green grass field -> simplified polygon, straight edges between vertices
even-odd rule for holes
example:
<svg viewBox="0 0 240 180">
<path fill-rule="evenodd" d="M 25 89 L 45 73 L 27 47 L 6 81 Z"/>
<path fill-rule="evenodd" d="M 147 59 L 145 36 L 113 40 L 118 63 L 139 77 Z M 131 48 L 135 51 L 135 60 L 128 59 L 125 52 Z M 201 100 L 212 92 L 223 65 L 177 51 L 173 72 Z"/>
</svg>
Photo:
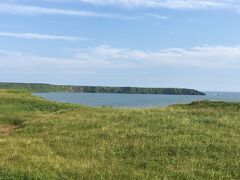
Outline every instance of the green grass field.
<svg viewBox="0 0 240 180">
<path fill-rule="evenodd" d="M 240 104 L 234 103 L 210 102 L 198 102 L 187 105 L 177 105 L 165 108 L 147 109 L 126 109 L 96 108 L 74 105 L 49 102 L 41 98 L 32 96 L 25 92 L 10 90 L 0 90 L 0 179 L 102 179 L 240 179 Z"/>
</svg>

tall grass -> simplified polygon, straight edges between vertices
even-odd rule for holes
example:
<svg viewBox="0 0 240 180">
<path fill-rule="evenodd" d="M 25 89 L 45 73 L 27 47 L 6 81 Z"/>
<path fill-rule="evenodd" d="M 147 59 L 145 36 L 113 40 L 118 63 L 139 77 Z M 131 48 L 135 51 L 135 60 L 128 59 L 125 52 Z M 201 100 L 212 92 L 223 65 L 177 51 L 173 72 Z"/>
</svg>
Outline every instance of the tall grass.
<svg viewBox="0 0 240 180">
<path fill-rule="evenodd" d="M 24 92 L 0 90 L 0 126 L 7 124 L 17 126 L 13 133 L 7 136 L 0 135 L 0 179 L 240 179 L 240 104 L 235 103 L 211 102 L 206 101 L 194 103 L 187 105 L 176 105 L 166 108 L 144 109 L 127 109 L 95 108 L 50 102 Z"/>
</svg>

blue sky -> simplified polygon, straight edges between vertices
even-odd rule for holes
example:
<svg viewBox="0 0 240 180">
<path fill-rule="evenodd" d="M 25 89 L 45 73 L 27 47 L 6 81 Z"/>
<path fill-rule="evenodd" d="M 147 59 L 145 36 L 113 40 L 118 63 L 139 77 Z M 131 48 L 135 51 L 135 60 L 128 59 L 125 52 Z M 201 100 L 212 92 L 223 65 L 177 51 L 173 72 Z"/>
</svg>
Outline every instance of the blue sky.
<svg viewBox="0 0 240 180">
<path fill-rule="evenodd" d="M 240 2 L 236 0 L 0 0 L 0 82 L 27 82 L 61 84 L 117 86 L 162 87 L 179 87 L 192 88 L 205 91 L 240 91 Z"/>
</svg>

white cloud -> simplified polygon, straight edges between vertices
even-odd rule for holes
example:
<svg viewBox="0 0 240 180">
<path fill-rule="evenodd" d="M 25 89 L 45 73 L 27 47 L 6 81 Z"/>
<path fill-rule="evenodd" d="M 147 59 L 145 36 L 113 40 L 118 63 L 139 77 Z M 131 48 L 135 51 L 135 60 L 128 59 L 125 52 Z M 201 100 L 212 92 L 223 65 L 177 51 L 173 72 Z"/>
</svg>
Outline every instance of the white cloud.
<svg viewBox="0 0 240 180">
<path fill-rule="evenodd" d="M 75 37 L 71 36 L 65 36 L 49 35 L 44 34 L 28 33 L 18 33 L 4 32 L 0 32 L 0 36 L 6 37 L 10 37 L 24 39 L 41 40 L 60 40 L 71 41 L 86 40 L 86 38 Z"/>
<path fill-rule="evenodd" d="M 147 16 L 152 17 L 163 20 L 168 20 L 169 18 L 170 17 L 159 15 L 160 14 L 146 13 L 143 15 Z"/>
<path fill-rule="evenodd" d="M 201 47 L 195 47 L 187 49 L 177 48 L 166 49 L 162 49 L 157 51 L 151 51 L 135 50 L 114 48 L 104 45 L 102 45 L 93 50 L 89 50 L 79 54 L 78 57 L 87 57 L 90 59 L 96 59 L 100 58 L 106 61 L 114 63 L 118 63 L 123 65 L 125 64 L 132 67 L 151 67 L 151 66 L 155 67 L 163 65 L 178 66 L 184 66 L 200 68 L 240 68 L 240 47 L 233 47 L 217 46 L 209 47 L 211 46 Z"/>
<path fill-rule="evenodd" d="M 91 49 L 72 50 L 68 51 L 69 57 L 67 58 L 54 58 L 38 56 L 30 54 L 26 54 L 17 52 L 12 52 L 0 50 L 0 69 L 2 70 L 7 69 L 8 71 L 27 72 L 77 72 L 84 71 L 93 72 L 99 70 L 109 70 L 114 71 L 126 69 L 127 70 L 141 69 L 162 68 L 163 66 L 174 67 L 182 67 L 206 69 L 240 69 L 240 46 L 234 47 L 217 46 L 197 47 L 186 49 L 177 48 L 173 49 L 163 49 L 156 51 L 147 51 L 115 48 L 104 45 Z"/>
<path fill-rule="evenodd" d="M 48 72 L 54 72 L 52 73 L 63 72 L 65 73 L 70 72 L 79 72 L 83 71 L 85 72 L 89 72 L 100 69 L 111 68 L 121 68 L 121 67 L 107 60 L 99 58 L 91 57 L 93 58 L 82 58 L 76 57 L 73 55 L 67 58 L 52 57 L 48 57 L 40 56 L 32 54 L 18 52 L 12 51 L 0 50 L 0 70 L 2 71 L 6 70 L 9 72 L 43 72 L 41 73 Z"/>
<path fill-rule="evenodd" d="M 90 17 L 101 18 L 118 19 L 127 20 L 138 19 L 143 17 L 145 16 L 140 15 L 136 16 L 132 15 L 125 15 L 113 13 L 108 13 L 91 11 L 85 10 L 87 11 L 79 10 L 68 9 L 56 8 L 50 8 L 46 7 L 23 4 L 15 3 L 19 1 L 17 0 L 5 0 L 11 3 L 1 3 L 0 1 L 0 14 L 24 15 L 33 16 L 43 15 L 48 16 L 46 15 L 59 16 L 82 17 Z M 42 1 L 46 1 L 44 0 L 39 0 Z"/>
<path fill-rule="evenodd" d="M 60 15 L 69 16 L 88 17 L 93 17 L 112 18 L 128 18 L 124 16 L 120 16 L 112 14 L 107 14 L 94 12 L 88 11 L 72 10 L 53 8 L 48 8 L 36 6 L 28 5 L 23 5 L 10 3 L 0 3 L 0 13 L 10 14 L 19 15 Z"/>
<path fill-rule="evenodd" d="M 95 5 L 100 5 L 117 6 L 121 6 L 131 8 L 158 8 L 179 9 L 228 9 L 239 10 L 240 8 L 240 4 L 239 0 L 41 0 L 39 1 L 59 2 L 63 2 L 61 3 L 68 2 L 80 2 Z"/>
<path fill-rule="evenodd" d="M 157 9 L 162 8 L 166 9 L 183 10 L 209 10 L 213 9 L 217 10 L 227 10 L 236 12 L 240 13 L 240 0 L 20 0 L 4 0 L 5 4 L 0 2 L 0 13 L 14 14 L 29 15 L 61 15 L 68 16 L 91 17 L 113 18 L 126 19 L 134 19 L 145 16 L 149 16 L 161 19 L 167 19 L 167 17 L 156 14 L 148 14 L 140 15 L 136 17 L 131 16 L 127 16 L 111 13 L 106 13 L 90 11 L 75 10 L 69 9 L 50 8 L 30 5 L 27 5 L 30 1 L 31 3 L 36 2 L 46 2 L 46 6 L 48 2 L 57 3 L 83 3 L 92 5 L 97 6 L 112 6 L 126 8 L 130 9 L 139 8 L 150 8 Z M 24 2 L 26 4 L 20 4 Z"/>
</svg>

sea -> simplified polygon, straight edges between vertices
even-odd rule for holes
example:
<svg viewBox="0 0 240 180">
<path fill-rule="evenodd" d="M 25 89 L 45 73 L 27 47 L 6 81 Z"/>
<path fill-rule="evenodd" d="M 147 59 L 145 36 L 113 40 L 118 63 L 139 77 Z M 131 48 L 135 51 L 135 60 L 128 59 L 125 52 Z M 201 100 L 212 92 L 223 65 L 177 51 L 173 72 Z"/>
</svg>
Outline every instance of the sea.
<svg viewBox="0 0 240 180">
<path fill-rule="evenodd" d="M 95 107 L 109 106 L 112 107 L 122 107 L 143 108 L 160 107 L 167 106 L 175 104 L 187 104 L 195 101 L 204 100 L 218 101 L 233 102 L 240 102 L 240 92 L 204 92 L 207 96 L 185 95 L 176 95 L 142 94 L 122 94 L 100 93 L 63 93 L 58 92 L 54 93 L 34 93 L 34 95 L 39 96 L 51 101 L 69 103 L 85 105 Z"/>
</svg>

